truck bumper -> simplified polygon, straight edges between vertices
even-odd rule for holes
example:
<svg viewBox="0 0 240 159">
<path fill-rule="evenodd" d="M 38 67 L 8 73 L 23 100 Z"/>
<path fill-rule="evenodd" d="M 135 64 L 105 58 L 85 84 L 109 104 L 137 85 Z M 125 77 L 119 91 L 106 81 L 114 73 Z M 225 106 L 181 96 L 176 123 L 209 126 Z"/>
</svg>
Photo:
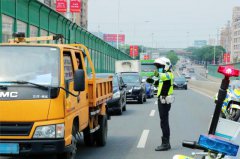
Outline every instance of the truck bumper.
<svg viewBox="0 0 240 159">
<path fill-rule="evenodd" d="M 11 144 L 18 144 L 19 146 L 19 153 L 15 154 L 1 154 L 0 152 L 0 156 L 26 155 L 43 154 L 57 154 L 65 152 L 71 151 L 71 146 L 69 146 L 65 147 L 65 143 L 64 139 L 52 139 L 42 140 L 38 139 L 40 140 L 0 140 L 0 144 L 6 143 Z"/>
</svg>

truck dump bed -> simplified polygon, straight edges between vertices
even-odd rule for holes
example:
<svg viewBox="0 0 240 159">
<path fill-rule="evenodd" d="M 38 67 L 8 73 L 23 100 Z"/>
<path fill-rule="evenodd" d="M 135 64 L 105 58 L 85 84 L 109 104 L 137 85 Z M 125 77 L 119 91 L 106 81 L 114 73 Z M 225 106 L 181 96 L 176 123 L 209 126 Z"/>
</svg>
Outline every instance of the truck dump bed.
<svg viewBox="0 0 240 159">
<path fill-rule="evenodd" d="M 90 107 L 94 107 L 106 102 L 108 99 L 112 98 L 112 90 L 113 92 L 112 83 L 112 77 L 108 77 L 110 78 L 93 78 L 89 79 L 88 83 L 89 87 L 89 93 L 88 91 L 89 97 L 89 105 Z"/>
</svg>

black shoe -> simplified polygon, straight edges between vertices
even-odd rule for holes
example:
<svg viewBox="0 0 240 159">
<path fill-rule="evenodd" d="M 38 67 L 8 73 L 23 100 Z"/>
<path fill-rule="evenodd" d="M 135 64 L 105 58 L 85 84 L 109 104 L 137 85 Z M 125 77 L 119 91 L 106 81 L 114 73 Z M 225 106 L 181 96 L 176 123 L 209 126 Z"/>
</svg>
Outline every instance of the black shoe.
<svg viewBox="0 0 240 159">
<path fill-rule="evenodd" d="M 171 148 L 170 144 L 163 144 L 161 145 L 156 148 L 155 147 L 155 151 L 166 151 L 170 149 L 171 149 Z"/>
<path fill-rule="evenodd" d="M 156 148 L 155 147 L 155 151 L 166 151 L 170 149 L 171 149 L 170 142 L 169 144 L 169 139 L 167 138 L 162 137 L 162 144 Z"/>
</svg>

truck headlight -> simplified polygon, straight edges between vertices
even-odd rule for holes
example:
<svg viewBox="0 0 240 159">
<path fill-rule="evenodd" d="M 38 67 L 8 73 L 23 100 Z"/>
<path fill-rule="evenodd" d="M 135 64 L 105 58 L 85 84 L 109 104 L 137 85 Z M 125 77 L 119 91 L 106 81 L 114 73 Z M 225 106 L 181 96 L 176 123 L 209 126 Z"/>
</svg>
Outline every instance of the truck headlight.
<svg viewBox="0 0 240 159">
<path fill-rule="evenodd" d="M 55 124 L 57 125 L 53 125 L 41 126 L 37 127 L 34 134 L 33 138 L 63 138 L 64 136 L 64 124 Z"/>
<path fill-rule="evenodd" d="M 117 91 L 117 92 L 113 94 L 113 98 L 120 98 L 120 91 Z"/>
</svg>

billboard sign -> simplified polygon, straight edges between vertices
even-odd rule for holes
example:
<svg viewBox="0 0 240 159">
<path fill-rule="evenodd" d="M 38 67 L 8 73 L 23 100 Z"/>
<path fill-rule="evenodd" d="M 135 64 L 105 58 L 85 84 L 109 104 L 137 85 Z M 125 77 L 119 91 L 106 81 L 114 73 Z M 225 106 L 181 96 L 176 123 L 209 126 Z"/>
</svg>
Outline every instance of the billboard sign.
<svg viewBox="0 0 240 159">
<path fill-rule="evenodd" d="M 118 37 L 118 42 L 124 44 L 125 42 L 125 35 L 123 34 L 104 34 L 103 37 L 104 41 L 109 42 L 117 42 L 117 35 Z"/>
<path fill-rule="evenodd" d="M 136 45 L 131 45 L 130 48 L 130 55 L 131 57 L 135 57 L 138 56 L 139 50 L 138 46 Z"/>
<path fill-rule="evenodd" d="M 67 10 L 67 4 L 66 0 L 56 0 L 56 11 L 59 12 L 66 12 Z"/>
<path fill-rule="evenodd" d="M 80 12 L 81 8 L 81 4 L 80 0 L 70 0 L 70 12 Z"/>
</svg>

